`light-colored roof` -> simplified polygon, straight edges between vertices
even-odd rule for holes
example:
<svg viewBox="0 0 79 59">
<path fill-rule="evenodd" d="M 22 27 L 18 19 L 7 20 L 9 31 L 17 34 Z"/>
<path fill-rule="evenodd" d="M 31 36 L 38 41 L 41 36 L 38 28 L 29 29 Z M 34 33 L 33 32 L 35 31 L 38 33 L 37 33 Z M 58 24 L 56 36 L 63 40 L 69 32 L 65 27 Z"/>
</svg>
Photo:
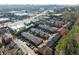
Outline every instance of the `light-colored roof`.
<svg viewBox="0 0 79 59">
<path fill-rule="evenodd" d="M 0 22 L 3 21 L 7 21 L 11 19 L 7 18 L 0 18 Z"/>
<path fill-rule="evenodd" d="M 17 30 L 15 29 L 21 28 L 26 26 L 23 24 L 16 24 L 18 25 L 14 25 L 9 28 L 11 28 Z"/>
<path fill-rule="evenodd" d="M 34 26 L 34 24 L 32 24 L 28 26 L 25 26 L 26 29 L 32 26 Z"/>
<path fill-rule="evenodd" d="M 21 16 L 26 15 L 30 15 L 27 13 L 15 13 L 15 15 Z"/>
<path fill-rule="evenodd" d="M 59 13 L 57 14 L 52 14 L 56 16 L 61 16 L 63 14 Z"/>
</svg>

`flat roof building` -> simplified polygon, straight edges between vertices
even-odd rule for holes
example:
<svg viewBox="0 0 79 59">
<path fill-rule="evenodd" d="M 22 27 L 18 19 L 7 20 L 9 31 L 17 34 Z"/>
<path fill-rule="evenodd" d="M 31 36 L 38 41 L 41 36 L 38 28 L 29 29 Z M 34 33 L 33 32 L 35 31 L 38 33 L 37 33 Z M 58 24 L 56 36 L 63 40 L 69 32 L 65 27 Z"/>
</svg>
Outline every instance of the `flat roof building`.
<svg viewBox="0 0 79 59">
<path fill-rule="evenodd" d="M 44 29 L 53 33 L 57 31 L 58 29 L 59 28 L 53 27 L 51 27 L 47 25 L 39 25 L 40 28 Z"/>
<path fill-rule="evenodd" d="M 31 28 L 30 31 L 31 33 L 35 34 L 35 35 L 45 39 L 48 39 L 50 35 L 47 33 L 39 29 L 33 28 Z"/>
<path fill-rule="evenodd" d="M 69 29 L 69 31 L 72 27 L 74 23 L 73 22 L 69 22 L 62 27 Z"/>
<path fill-rule="evenodd" d="M 3 23 L 9 21 L 11 20 L 8 18 L 0 18 L 0 23 Z"/>
<path fill-rule="evenodd" d="M 61 28 L 58 30 L 56 31 L 59 32 L 61 36 L 62 36 L 66 35 L 69 31 L 69 30 L 65 28 Z"/>
<path fill-rule="evenodd" d="M 20 29 L 24 29 L 25 27 L 25 25 L 23 24 L 16 24 L 9 26 L 9 27 L 14 33 L 20 31 Z"/>
<path fill-rule="evenodd" d="M 21 33 L 22 36 L 30 42 L 37 46 L 43 42 L 43 39 L 37 37 L 33 35 L 26 32 Z"/>
</svg>

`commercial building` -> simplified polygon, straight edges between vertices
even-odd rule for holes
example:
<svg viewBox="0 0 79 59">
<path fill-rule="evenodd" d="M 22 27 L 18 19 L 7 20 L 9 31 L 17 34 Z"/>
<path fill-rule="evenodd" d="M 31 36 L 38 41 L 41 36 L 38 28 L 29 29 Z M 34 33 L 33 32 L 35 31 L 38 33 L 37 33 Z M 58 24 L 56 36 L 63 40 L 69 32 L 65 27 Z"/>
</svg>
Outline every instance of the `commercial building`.
<svg viewBox="0 0 79 59">
<path fill-rule="evenodd" d="M 37 52 L 40 54 L 45 55 L 52 55 L 53 50 L 51 48 L 47 47 L 40 47 L 42 48 L 38 48 Z"/>
<path fill-rule="evenodd" d="M 47 33 L 39 29 L 33 28 L 31 28 L 30 31 L 32 33 L 35 35 L 40 37 L 44 39 L 48 39 L 50 35 L 50 34 Z"/>
<path fill-rule="evenodd" d="M 48 39 L 51 40 L 47 42 L 46 45 L 43 46 L 51 47 L 54 46 L 56 42 L 60 39 L 61 35 L 58 33 L 57 33 L 53 35 Z"/>
<path fill-rule="evenodd" d="M 0 18 L 0 23 L 2 23 L 10 21 L 10 19 L 8 18 Z"/>
<path fill-rule="evenodd" d="M 25 28 L 25 25 L 23 24 L 16 24 L 9 26 L 10 30 L 14 33 L 15 33 Z"/>
<path fill-rule="evenodd" d="M 55 21 L 54 24 L 55 27 L 59 28 L 63 26 L 64 24 L 64 22 L 62 21 Z"/>
<path fill-rule="evenodd" d="M 62 27 L 62 29 L 61 27 L 58 31 L 57 29 L 57 32 L 60 33 L 61 37 L 62 36 L 66 35 L 69 31 L 68 29 Z"/>
<path fill-rule="evenodd" d="M 24 32 L 20 34 L 23 36 L 21 37 L 23 37 L 29 41 L 30 42 L 37 46 L 43 42 L 43 39 L 37 37 L 31 34 Z"/>
<path fill-rule="evenodd" d="M 3 41 L 5 42 L 2 42 L 6 45 L 10 43 L 13 39 L 13 36 L 11 34 L 7 33 L 6 32 L 3 36 L 4 40 Z"/>
<path fill-rule="evenodd" d="M 65 28 L 70 30 L 72 27 L 74 23 L 70 22 L 69 22 L 63 26 Z"/>
<path fill-rule="evenodd" d="M 42 29 L 44 29 L 50 32 L 54 33 L 59 29 L 55 27 L 51 27 L 47 25 L 40 25 L 38 26 Z"/>
</svg>

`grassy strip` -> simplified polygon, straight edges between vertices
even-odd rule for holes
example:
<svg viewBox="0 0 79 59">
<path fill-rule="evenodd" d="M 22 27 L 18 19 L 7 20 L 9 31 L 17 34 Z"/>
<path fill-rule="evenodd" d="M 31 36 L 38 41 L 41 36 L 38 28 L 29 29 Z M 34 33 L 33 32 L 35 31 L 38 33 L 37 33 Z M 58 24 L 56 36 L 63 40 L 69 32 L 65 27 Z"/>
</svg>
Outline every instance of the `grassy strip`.
<svg viewBox="0 0 79 59">
<path fill-rule="evenodd" d="M 76 37 L 75 36 L 78 30 L 79 24 L 79 17 L 78 19 L 70 32 L 66 35 L 59 40 L 61 41 L 59 41 L 57 46 L 56 47 L 56 54 L 64 54 L 68 55 L 73 54 L 78 54 L 78 51 L 77 51 L 79 48 L 79 42 L 78 44 L 76 39 L 75 41 Z"/>
</svg>

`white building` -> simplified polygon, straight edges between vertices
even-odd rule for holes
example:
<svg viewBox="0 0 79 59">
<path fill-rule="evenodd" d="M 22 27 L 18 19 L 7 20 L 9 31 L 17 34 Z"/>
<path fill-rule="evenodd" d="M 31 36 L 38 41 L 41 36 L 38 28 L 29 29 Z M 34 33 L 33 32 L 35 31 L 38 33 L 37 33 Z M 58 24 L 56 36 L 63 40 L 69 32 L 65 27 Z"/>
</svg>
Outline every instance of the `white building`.
<svg viewBox="0 0 79 59">
<path fill-rule="evenodd" d="M 3 22 L 10 21 L 10 19 L 8 18 L 0 18 L 0 23 Z"/>
<path fill-rule="evenodd" d="M 13 33 L 20 31 L 20 30 L 25 28 L 25 24 L 21 24 L 23 23 L 19 24 L 15 24 L 8 27 L 13 31 Z"/>
</svg>

